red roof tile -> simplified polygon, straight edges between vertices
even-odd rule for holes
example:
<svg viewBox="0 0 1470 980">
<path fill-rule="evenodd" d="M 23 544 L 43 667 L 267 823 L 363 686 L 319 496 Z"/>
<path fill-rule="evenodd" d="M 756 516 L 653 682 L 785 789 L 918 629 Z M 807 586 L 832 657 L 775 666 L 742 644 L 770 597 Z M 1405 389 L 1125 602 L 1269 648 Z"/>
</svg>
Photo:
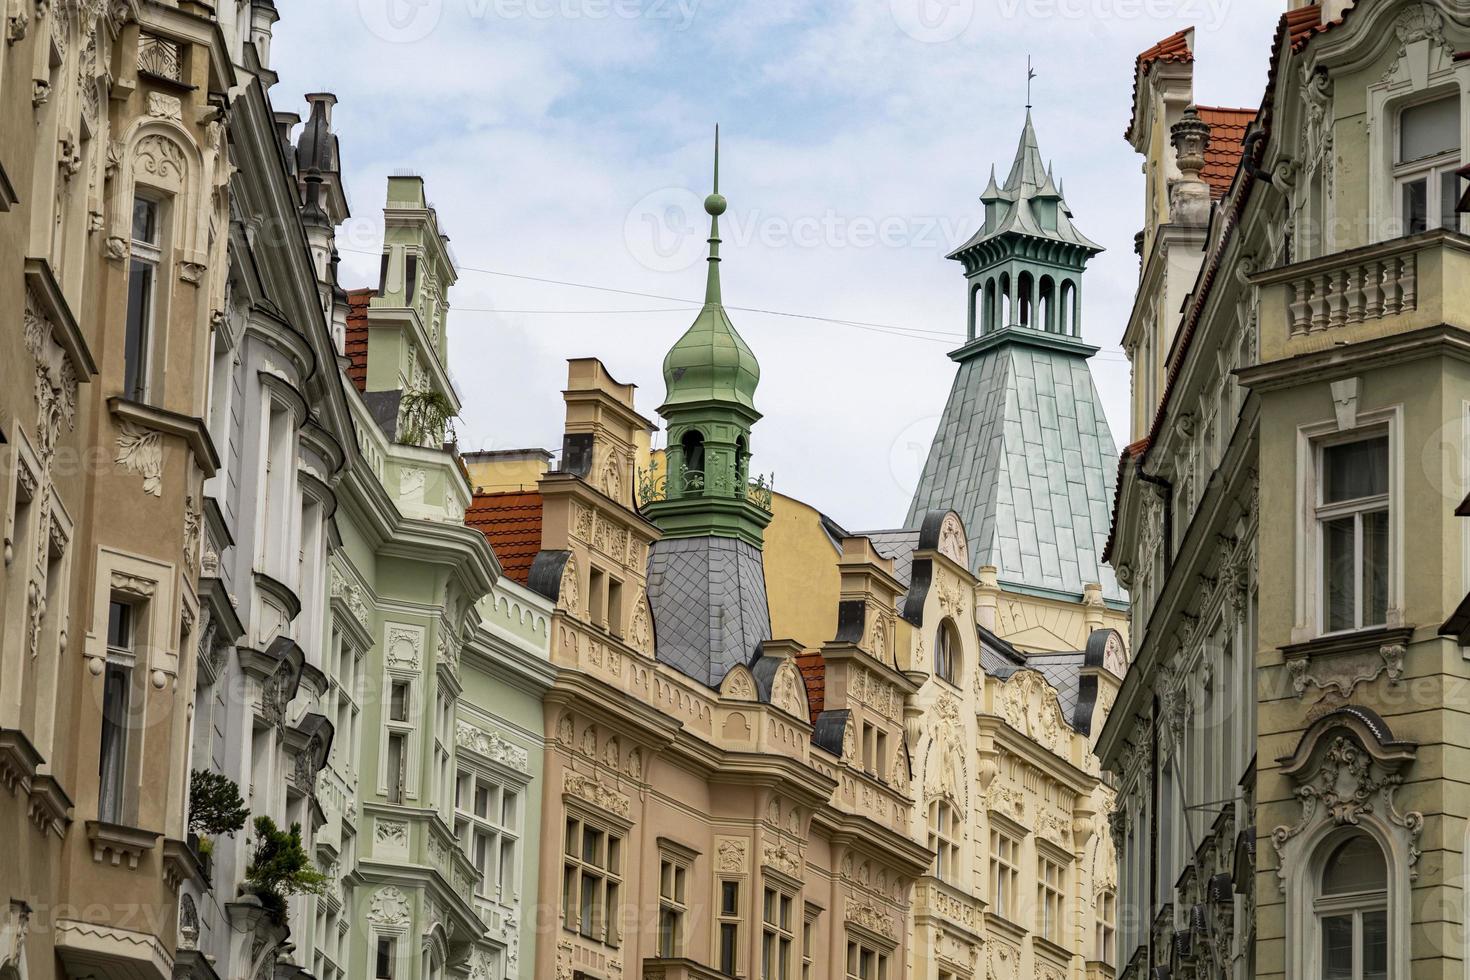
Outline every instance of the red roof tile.
<svg viewBox="0 0 1470 980">
<path fill-rule="evenodd" d="M 1187 28 L 1169 36 L 1138 55 L 1136 59 L 1132 105 L 1133 115 L 1125 132 L 1125 139 L 1132 141 L 1134 124 L 1138 113 L 1138 96 L 1142 81 L 1149 73 L 1153 65 L 1160 63 L 1192 63 L 1194 59 L 1192 50 L 1193 28 Z"/>
<path fill-rule="evenodd" d="M 466 524 L 484 533 L 496 555 L 506 576 L 521 585 L 527 585 L 534 557 L 541 550 L 543 511 L 542 495 L 538 492 L 508 492 L 488 494 L 476 494 L 466 514 Z"/>
<path fill-rule="evenodd" d="M 796 656 L 796 662 L 804 680 L 811 713 L 811 720 L 814 724 L 824 709 L 825 693 L 825 661 L 819 651 L 807 651 Z"/>
<path fill-rule="evenodd" d="M 344 348 L 344 352 L 349 360 L 347 376 L 360 393 L 366 389 L 368 349 L 368 336 L 367 313 L 369 302 L 375 291 L 369 287 L 348 292 L 348 312 Z"/>
<path fill-rule="evenodd" d="M 1200 119 L 1211 126 L 1210 141 L 1205 154 L 1205 166 L 1201 174 L 1210 186 L 1212 198 L 1217 201 L 1223 198 L 1228 191 L 1239 167 L 1243 151 L 1243 142 L 1248 126 L 1256 119 L 1256 111 L 1251 109 L 1197 106 Z"/>
</svg>

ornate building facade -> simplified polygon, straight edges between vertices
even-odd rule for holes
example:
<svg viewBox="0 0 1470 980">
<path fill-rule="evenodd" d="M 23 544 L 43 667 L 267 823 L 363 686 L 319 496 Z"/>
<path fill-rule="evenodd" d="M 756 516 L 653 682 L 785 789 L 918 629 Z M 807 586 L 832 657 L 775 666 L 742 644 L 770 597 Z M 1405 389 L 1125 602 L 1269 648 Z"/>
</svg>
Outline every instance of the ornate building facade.
<svg viewBox="0 0 1470 980">
<path fill-rule="evenodd" d="M 1134 365 L 1136 442 L 1124 459 L 1111 555 L 1134 600 L 1137 653 L 1099 747 L 1121 794 L 1115 830 L 1124 850 L 1123 904 L 1137 913 L 1123 935 L 1124 977 L 1389 977 L 1460 972 L 1466 954 L 1462 923 L 1465 824 L 1453 770 L 1457 687 L 1466 674 L 1457 604 L 1465 591 L 1467 540 L 1455 512 L 1466 487 L 1460 452 L 1466 432 L 1463 320 L 1454 285 L 1463 256 L 1460 167 L 1466 130 L 1466 11 L 1457 3 L 1364 0 L 1315 6 L 1294 3 L 1278 25 L 1266 95 L 1256 112 L 1193 106 L 1190 35 L 1173 36 L 1141 57 L 1130 138 L 1145 157 L 1149 181 L 1141 287 L 1126 340 Z"/>
<path fill-rule="evenodd" d="M 0 39 L 0 333 L 0 477 L 3 481 L 4 563 L 0 573 L 0 820 L 7 845 L 0 860 L 4 923 L 0 928 L 0 974 L 11 976 L 129 975 L 164 978 L 172 973 L 180 889 L 199 872 L 185 835 L 190 704 L 202 599 L 199 581 L 202 486 L 219 463 L 204 423 L 207 392 L 203 366 L 225 273 L 224 133 L 218 109 L 233 78 L 209 11 L 199 3 L 27 2 L 7 4 Z"/>
</svg>

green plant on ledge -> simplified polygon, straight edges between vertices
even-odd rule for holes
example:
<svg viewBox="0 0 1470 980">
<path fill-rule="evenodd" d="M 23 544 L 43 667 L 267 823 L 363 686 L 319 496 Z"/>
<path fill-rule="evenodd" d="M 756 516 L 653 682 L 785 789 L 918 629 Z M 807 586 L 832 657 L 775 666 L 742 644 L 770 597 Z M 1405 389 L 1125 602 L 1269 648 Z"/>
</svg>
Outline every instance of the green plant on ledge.
<svg viewBox="0 0 1470 980">
<path fill-rule="evenodd" d="M 410 445 L 420 445 L 431 439 L 436 446 L 445 442 L 455 412 L 453 404 L 444 394 L 429 390 L 405 390 L 402 394 L 400 404 L 400 442 Z"/>
<path fill-rule="evenodd" d="M 252 856 L 245 875 L 245 888 L 256 896 L 277 926 L 286 923 L 287 899 L 294 894 L 323 894 L 328 878 L 314 867 L 302 844 L 300 823 L 293 823 L 289 831 L 281 831 L 269 816 L 257 816 L 253 825 Z"/>
</svg>

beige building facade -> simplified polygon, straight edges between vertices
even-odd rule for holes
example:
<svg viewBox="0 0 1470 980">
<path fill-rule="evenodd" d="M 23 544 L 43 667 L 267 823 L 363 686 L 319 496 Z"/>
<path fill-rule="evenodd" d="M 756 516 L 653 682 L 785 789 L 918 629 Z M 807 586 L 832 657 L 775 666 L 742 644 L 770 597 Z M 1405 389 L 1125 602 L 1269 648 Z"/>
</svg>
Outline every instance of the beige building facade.
<svg viewBox="0 0 1470 980">
<path fill-rule="evenodd" d="M 1133 594 L 1137 654 L 1098 749 L 1118 782 L 1124 890 L 1123 976 L 1354 978 L 1460 976 L 1464 968 L 1465 805 L 1457 774 L 1465 634 L 1456 612 L 1466 591 L 1466 536 L 1456 510 L 1465 494 L 1464 231 L 1460 169 L 1466 129 L 1466 11 L 1461 3 L 1365 1 L 1319 7 L 1294 4 L 1278 24 L 1267 91 L 1259 110 L 1208 110 L 1192 103 L 1189 36 L 1174 36 L 1140 58 L 1132 138 L 1152 176 L 1141 287 L 1126 340 L 1135 370 L 1134 443 L 1124 460 L 1112 558 Z M 1193 264 L 1175 304 L 1155 269 Z M 1245 140 L 1217 143 L 1223 113 L 1231 113 Z"/>
<path fill-rule="evenodd" d="M 65 2 L 9 4 L 0 52 L 0 303 L 5 318 L 0 363 L 3 445 L 4 566 L 0 571 L 0 723 L 1 890 L 7 902 L 0 942 L 0 975 L 171 977 L 179 888 L 200 870 L 185 840 L 190 697 L 194 686 L 202 485 L 218 463 L 202 418 L 207 394 L 205 358 L 224 271 L 222 127 L 215 106 L 231 82 L 229 62 L 206 4 Z"/>
</svg>

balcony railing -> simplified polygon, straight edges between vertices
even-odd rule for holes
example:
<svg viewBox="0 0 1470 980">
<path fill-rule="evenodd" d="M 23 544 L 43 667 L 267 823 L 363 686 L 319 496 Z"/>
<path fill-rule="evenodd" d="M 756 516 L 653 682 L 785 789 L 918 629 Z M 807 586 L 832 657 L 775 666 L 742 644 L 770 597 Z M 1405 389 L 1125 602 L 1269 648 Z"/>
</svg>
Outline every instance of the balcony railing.
<svg viewBox="0 0 1470 980">
<path fill-rule="evenodd" d="M 1470 321 L 1470 307 L 1466 307 L 1456 286 L 1470 275 L 1470 238 L 1442 229 L 1331 254 L 1258 273 L 1249 278 L 1261 291 L 1260 361 L 1270 362 L 1334 346 L 1441 324 L 1464 325 Z"/>
<path fill-rule="evenodd" d="M 682 492 L 675 495 L 679 499 L 698 497 L 727 497 L 735 499 L 743 499 L 770 514 L 773 506 L 773 477 L 762 475 L 745 481 L 744 486 L 737 485 L 732 492 L 725 493 L 707 486 L 704 472 L 699 470 L 684 471 Z M 656 460 L 649 470 L 639 470 L 637 480 L 638 502 L 639 506 L 670 499 L 667 475 L 660 472 Z"/>
</svg>

